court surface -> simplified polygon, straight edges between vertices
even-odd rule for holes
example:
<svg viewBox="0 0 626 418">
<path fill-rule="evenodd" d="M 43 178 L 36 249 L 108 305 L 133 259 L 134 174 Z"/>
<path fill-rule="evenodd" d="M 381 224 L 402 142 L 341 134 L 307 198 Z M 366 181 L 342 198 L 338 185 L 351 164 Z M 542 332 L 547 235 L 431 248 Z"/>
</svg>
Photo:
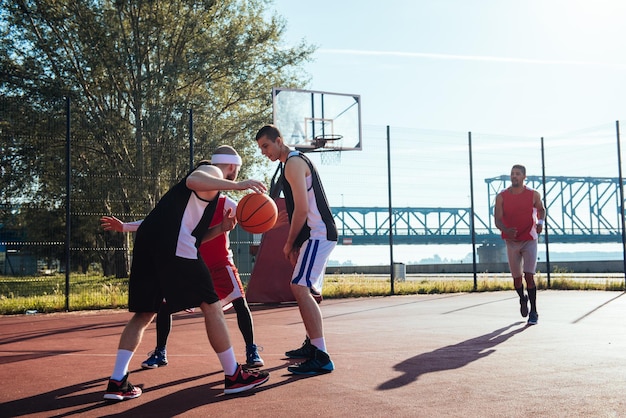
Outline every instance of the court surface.
<svg viewBox="0 0 626 418">
<path fill-rule="evenodd" d="M 130 314 L 124 311 L 107 311 L 0 317 L 0 416 L 125 417 L 311 417 L 436 417 L 552 417 L 575 416 L 611 417 L 626 416 L 626 298 L 622 292 L 548 291 L 539 291 L 539 325 L 527 327 L 519 312 L 517 297 L 513 291 L 482 293 L 404 296 L 327 300 L 322 303 L 328 346 L 337 370 L 331 374 L 306 378 L 292 376 L 285 369 L 291 362 L 284 358 L 284 351 L 298 347 L 305 336 L 296 305 L 253 306 L 257 343 L 265 348 L 261 354 L 271 375 L 269 382 L 248 393 L 223 396 L 223 373 L 207 339 L 200 314 L 176 313 L 168 347 L 169 366 L 141 371 L 140 364 L 155 345 L 154 324 L 149 327 L 131 365 L 131 382 L 145 389 L 141 398 L 117 403 L 103 402 L 102 395 L 112 369 L 119 336 Z M 227 319 L 238 360 L 244 361 L 244 345 L 237 327 L 235 313 L 228 312 Z"/>
</svg>

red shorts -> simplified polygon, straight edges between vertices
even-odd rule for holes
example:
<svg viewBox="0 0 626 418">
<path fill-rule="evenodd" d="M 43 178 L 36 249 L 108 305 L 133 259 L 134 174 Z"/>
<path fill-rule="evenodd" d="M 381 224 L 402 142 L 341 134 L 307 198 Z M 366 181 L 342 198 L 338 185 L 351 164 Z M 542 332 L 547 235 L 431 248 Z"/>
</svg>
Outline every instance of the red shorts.
<svg viewBox="0 0 626 418">
<path fill-rule="evenodd" d="M 224 308 L 234 300 L 245 297 L 243 285 L 242 284 L 236 266 L 232 265 L 228 265 L 223 267 L 215 267 L 209 269 L 212 277 L 214 288 L 219 298 L 221 303 Z"/>
</svg>

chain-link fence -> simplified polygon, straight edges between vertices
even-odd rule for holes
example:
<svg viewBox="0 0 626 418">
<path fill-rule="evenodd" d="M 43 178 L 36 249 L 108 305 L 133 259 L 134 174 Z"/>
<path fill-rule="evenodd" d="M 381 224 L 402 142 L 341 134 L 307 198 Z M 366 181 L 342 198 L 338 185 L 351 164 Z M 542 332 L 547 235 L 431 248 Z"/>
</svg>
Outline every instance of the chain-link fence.
<svg viewBox="0 0 626 418">
<path fill-rule="evenodd" d="M 562 246 L 563 257 L 568 257 L 567 245 L 574 246 L 572 259 L 577 260 L 594 245 L 606 245 L 614 252 L 622 250 L 622 204 L 618 125 L 609 124 L 542 138 L 377 126 L 363 127 L 363 150 L 330 154 L 312 153 L 311 159 L 317 164 L 340 231 L 340 243 L 331 257 L 329 266 L 404 263 L 472 263 L 480 250 L 501 252 L 492 218 L 495 194 L 506 185 L 512 164 L 525 164 L 530 185 L 538 189 L 547 204 L 550 248 Z M 102 231 L 99 220 L 104 215 L 113 215 L 124 221 L 143 219 L 167 189 L 182 178 L 194 163 L 210 156 L 211 150 L 206 142 L 193 143 L 193 114 L 185 109 L 165 120 L 153 117 L 140 122 L 141 132 L 123 120 L 94 125 L 88 115 L 73 115 L 70 102 L 49 103 L 38 115 L 22 114 L 17 103 L 0 104 L 2 148 L 2 200 L 0 204 L 0 302 L 5 311 L 17 312 L 50 306 L 46 298 L 56 301 L 55 309 L 74 309 L 123 306 L 127 303 L 127 282 L 133 235 Z M 244 283 L 249 279 L 259 238 L 237 228 L 230 233 L 235 259 Z M 260 164 L 250 170 L 260 177 L 271 176 L 275 167 Z M 545 260 L 552 253 L 546 245 L 539 255 Z"/>
</svg>

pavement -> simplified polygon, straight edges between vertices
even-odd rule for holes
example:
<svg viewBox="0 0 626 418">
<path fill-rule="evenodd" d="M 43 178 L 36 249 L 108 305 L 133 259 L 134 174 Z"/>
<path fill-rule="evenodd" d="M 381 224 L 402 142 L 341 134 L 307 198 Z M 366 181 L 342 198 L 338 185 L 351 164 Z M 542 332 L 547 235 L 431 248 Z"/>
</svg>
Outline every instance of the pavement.
<svg viewBox="0 0 626 418">
<path fill-rule="evenodd" d="M 379 417 L 611 417 L 626 416 L 626 298 L 622 292 L 545 290 L 538 292 L 539 324 L 529 327 L 519 313 L 517 295 L 512 291 L 324 300 L 322 304 L 328 348 L 337 369 L 332 374 L 310 377 L 295 377 L 285 370 L 290 363 L 283 353 L 300 345 L 305 333 L 295 304 L 252 306 L 257 343 L 263 347 L 262 355 L 271 380 L 254 390 L 237 395 L 223 395 L 223 375 L 216 356 L 209 345 L 200 314 L 176 313 L 168 346 L 169 366 L 141 371 L 140 364 L 155 345 L 154 324 L 149 327 L 131 365 L 131 382 L 145 390 L 140 398 L 114 403 L 101 400 L 113 366 L 119 335 L 131 314 L 123 311 L 106 311 L 10 316 L 0 317 L 0 417 L 175 417 L 204 417 L 210 415 L 225 417 L 335 417 L 356 416 Z M 244 359 L 244 346 L 233 312 L 226 315 L 234 348 L 240 361 Z"/>
</svg>

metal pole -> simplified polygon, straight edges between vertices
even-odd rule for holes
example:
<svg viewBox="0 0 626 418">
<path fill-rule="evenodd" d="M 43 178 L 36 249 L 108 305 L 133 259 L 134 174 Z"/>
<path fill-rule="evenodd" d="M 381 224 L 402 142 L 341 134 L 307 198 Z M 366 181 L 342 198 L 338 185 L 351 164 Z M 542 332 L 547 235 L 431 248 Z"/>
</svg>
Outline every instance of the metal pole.
<svg viewBox="0 0 626 418">
<path fill-rule="evenodd" d="M 546 264 L 547 274 L 547 284 L 548 288 L 551 288 L 551 268 L 549 252 L 549 245 L 548 222 L 546 199 L 546 186 L 545 163 L 544 143 L 544 139 L 545 138 L 541 137 L 541 149 L 542 171 L 542 176 L 543 196 L 545 211 L 545 218 L 543 227 L 545 239 Z"/>
<path fill-rule="evenodd" d="M 474 218 L 475 216 L 474 200 L 473 177 L 472 147 L 472 137 L 471 132 L 468 132 L 469 161 L 470 181 L 471 214 L 470 219 L 470 229 L 472 245 L 473 273 L 473 290 L 476 291 L 477 289 L 477 270 L 476 247 L 476 239 Z"/>
<path fill-rule="evenodd" d="M 194 148 L 193 127 L 193 109 L 190 109 L 189 112 L 189 171 L 193 170 L 194 166 Z"/>
<path fill-rule="evenodd" d="M 626 286 L 626 233 L 625 226 L 624 203 L 623 176 L 622 171 L 621 153 L 620 134 L 619 121 L 616 121 L 617 152 L 618 162 L 619 183 L 620 201 L 620 213 L 621 225 L 622 239 L 623 261 L 623 266 L 625 277 L 625 288 Z"/>
<path fill-rule="evenodd" d="M 70 250 L 71 228 L 71 219 L 70 215 L 71 211 L 71 163 L 70 130 L 71 126 L 70 121 L 70 99 L 69 95 L 66 99 L 66 206 L 66 212 L 65 216 L 66 224 L 65 251 L 65 310 L 69 312 L 70 306 Z"/>
<path fill-rule="evenodd" d="M 388 179 L 388 203 L 389 225 L 389 236 L 390 258 L 391 266 L 390 264 L 391 276 L 391 285 L 390 290 L 391 296 L 395 294 L 394 284 L 395 282 L 394 259 L 393 250 L 393 227 L 392 216 L 393 212 L 392 210 L 391 167 L 390 142 L 390 127 L 391 126 L 387 125 L 387 147 Z"/>
</svg>

